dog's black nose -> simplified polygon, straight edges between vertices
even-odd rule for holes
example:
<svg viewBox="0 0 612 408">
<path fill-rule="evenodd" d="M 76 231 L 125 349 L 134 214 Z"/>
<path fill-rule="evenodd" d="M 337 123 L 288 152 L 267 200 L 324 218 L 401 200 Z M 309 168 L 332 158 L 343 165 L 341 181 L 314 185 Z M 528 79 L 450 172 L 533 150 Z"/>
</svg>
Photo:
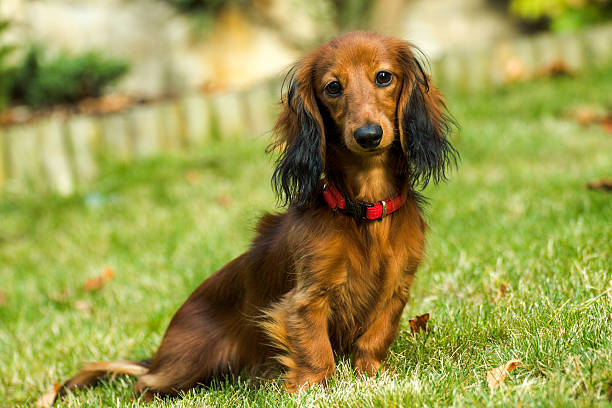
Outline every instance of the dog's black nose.
<svg viewBox="0 0 612 408">
<path fill-rule="evenodd" d="M 374 124 L 367 124 L 357 129 L 354 133 L 354 137 L 358 144 L 364 148 L 369 149 L 373 148 L 379 145 L 382 138 L 383 132 L 381 126 Z"/>
</svg>

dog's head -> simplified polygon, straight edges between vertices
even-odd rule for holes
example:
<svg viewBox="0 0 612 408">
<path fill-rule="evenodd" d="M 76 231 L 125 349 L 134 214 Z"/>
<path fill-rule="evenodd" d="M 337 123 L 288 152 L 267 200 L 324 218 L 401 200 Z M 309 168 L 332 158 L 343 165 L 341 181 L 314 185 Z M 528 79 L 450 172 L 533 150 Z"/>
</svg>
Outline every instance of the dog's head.
<svg viewBox="0 0 612 408">
<path fill-rule="evenodd" d="M 364 158 L 376 156 L 390 149 L 398 151 L 403 157 L 401 169 L 397 169 L 414 188 L 424 188 L 430 180 L 436 182 L 444 178 L 447 166 L 456 161 L 456 152 L 447 139 L 453 124 L 447 113 L 443 99 L 432 85 L 413 52 L 414 48 L 408 42 L 376 34 L 358 32 L 341 36 L 322 46 L 297 63 L 288 75 L 288 91 L 282 101 L 282 110 L 275 127 L 277 139 L 273 146 L 280 148 L 281 152 L 273 178 L 274 187 L 284 203 L 300 207 L 309 203 L 318 189 L 320 179 L 326 168 L 325 158 L 328 144 L 335 143 L 347 153 Z"/>
</svg>

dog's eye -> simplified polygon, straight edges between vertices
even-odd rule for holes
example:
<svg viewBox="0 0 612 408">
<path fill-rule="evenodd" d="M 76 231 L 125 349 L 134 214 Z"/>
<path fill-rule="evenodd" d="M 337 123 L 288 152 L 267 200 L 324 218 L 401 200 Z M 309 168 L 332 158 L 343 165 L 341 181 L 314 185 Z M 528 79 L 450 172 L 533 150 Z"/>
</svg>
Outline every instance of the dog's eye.
<svg viewBox="0 0 612 408">
<path fill-rule="evenodd" d="M 337 81 L 333 81 L 326 85 L 325 90 L 327 94 L 333 97 L 335 97 L 339 96 L 342 92 L 342 88 L 341 84 Z"/>
<path fill-rule="evenodd" d="M 375 80 L 376 84 L 381 87 L 388 86 L 391 82 L 393 78 L 393 76 L 390 72 L 384 71 L 379 71 L 376 75 Z"/>
</svg>

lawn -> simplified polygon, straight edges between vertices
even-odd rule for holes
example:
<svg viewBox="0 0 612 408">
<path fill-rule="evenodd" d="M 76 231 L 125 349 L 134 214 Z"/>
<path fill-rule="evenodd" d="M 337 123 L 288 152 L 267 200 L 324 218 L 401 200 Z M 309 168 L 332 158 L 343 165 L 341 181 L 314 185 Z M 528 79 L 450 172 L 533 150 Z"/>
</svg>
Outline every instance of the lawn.
<svg viewBox="0 0 612 408">
<path fill-rule="evenodd" d="M 367 380 L 356 378 L 347 359 L 341 359 L 328 388 L 315 387 L 294 396 L 283 391 L 278 380 L 256 387 L 244 379 L 224 381 L 191 391 L 182 398 L 155 402 L 152 407 L 253 406 L 611 406 L 608 396 L 612 382 L 612 194 L 584 189 L 588 181 L 612 176 L 612 135 L 598 126 L 584 127 L 562 113 L 578 103 L 612 107 L 612 66 L 588 71 L 577 77 L 544 79 L 478 95 L 449 95 L 449 106 L 463 128 L 454 140 L 463 160 L 448 182 L 428 189 L 426 218 L 430 226 L 427 258 L 420 271 L 387 363 L 396 373 Z M 6 195 L 0 197 L 0 406 L 28 406 L 54 384 L 75 373 L 81 361 L 146 358 L 153 353 L 173 313 L 201 281 L 248 247 L 257 218 L 267 211 L 277 211 L 269 182 L 273 163 L 264 153 L 267 139 L 246 137 L 240 141 L 216 141 L 188 155 L 159 157 L 129 165 L 107 165 L 97 183 L 70 198 Z M 131 397 L 133 379 L 123 377 L 66 398 L 57 406 L 147 406 Z M 488 388 L 484 373 L 515 358 L 523 361 L 494 391 Z M 409 318 L 430 312 L 429 333 L 410 334 Z M 84 285 L 109 267 L 115 275 L 97 290 L 86 290 Z M 503 284 L 508 289 L 496 300 Z"/>
</svg>

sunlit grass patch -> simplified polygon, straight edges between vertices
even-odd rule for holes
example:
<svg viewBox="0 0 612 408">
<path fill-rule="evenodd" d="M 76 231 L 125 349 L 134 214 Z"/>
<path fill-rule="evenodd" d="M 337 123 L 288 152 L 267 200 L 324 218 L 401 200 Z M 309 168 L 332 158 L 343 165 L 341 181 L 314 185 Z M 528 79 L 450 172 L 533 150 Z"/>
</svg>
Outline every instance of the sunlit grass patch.
<svg viewBox="0 0 612 408">
<path fill-rule="evenodd" d="M 494 92 L 471 96 L 449 95 L 449 106 L 463 127 L 455 141 L 463 162 L 448 183 L 427 190 L 428 256 L 420 270 L 399 333 L 386 364 L 393 371 L 370 379 L 356 378 L 348 358 L 338 358 L 336 372 L 327 387 L 312 387 L 294 395 L 285 393 L 279 380 L 258 384 L 246 378 L 219 380 L 209 387 L 196 388 L 180 398 L 156 401 L 152 407 L 251 406 L 287 407 L 306 406 L 606 406 L 612 374 L 612 194 L 585 190 L 586 182 L 612 176 L 612 136 L 599 126 L 583 127 L 560 113 L 576 104 L 612 105 L 612 68 L 586 72 L 578 78 L 547 79 Z M 189 155 L 159 157 L 133 164 L 108 167 L 94 186 L 69 198 L 4 196 L 0 201 L 0 289 L 4 298 L 0 307 L 0 406 L 29 405 L 51 386 L 75 373 L 81 361 L 146 358 L 154 352 L 173 313 L 201 281 L 248 247 L 257 218 L 265 212 L 278 210 L 269 184 L 273 164 L 264 154 L 266 140 L 245 140 L 213 143 Z M 67 397 L 60 406 L 146 406 L 132 395 L 133 379 L 122 377 Z M 523 361 L 495 391 L 488 388 L 485 373 L 515 358 Z M 115 277 L 98 290 L 84 290 L 84 282 L 111 267 Z M 409 318 L 429 312 L 428 332 L 410 333 Z M 507 288 L 498 300 L 500 286 Z"/>
</svg>

